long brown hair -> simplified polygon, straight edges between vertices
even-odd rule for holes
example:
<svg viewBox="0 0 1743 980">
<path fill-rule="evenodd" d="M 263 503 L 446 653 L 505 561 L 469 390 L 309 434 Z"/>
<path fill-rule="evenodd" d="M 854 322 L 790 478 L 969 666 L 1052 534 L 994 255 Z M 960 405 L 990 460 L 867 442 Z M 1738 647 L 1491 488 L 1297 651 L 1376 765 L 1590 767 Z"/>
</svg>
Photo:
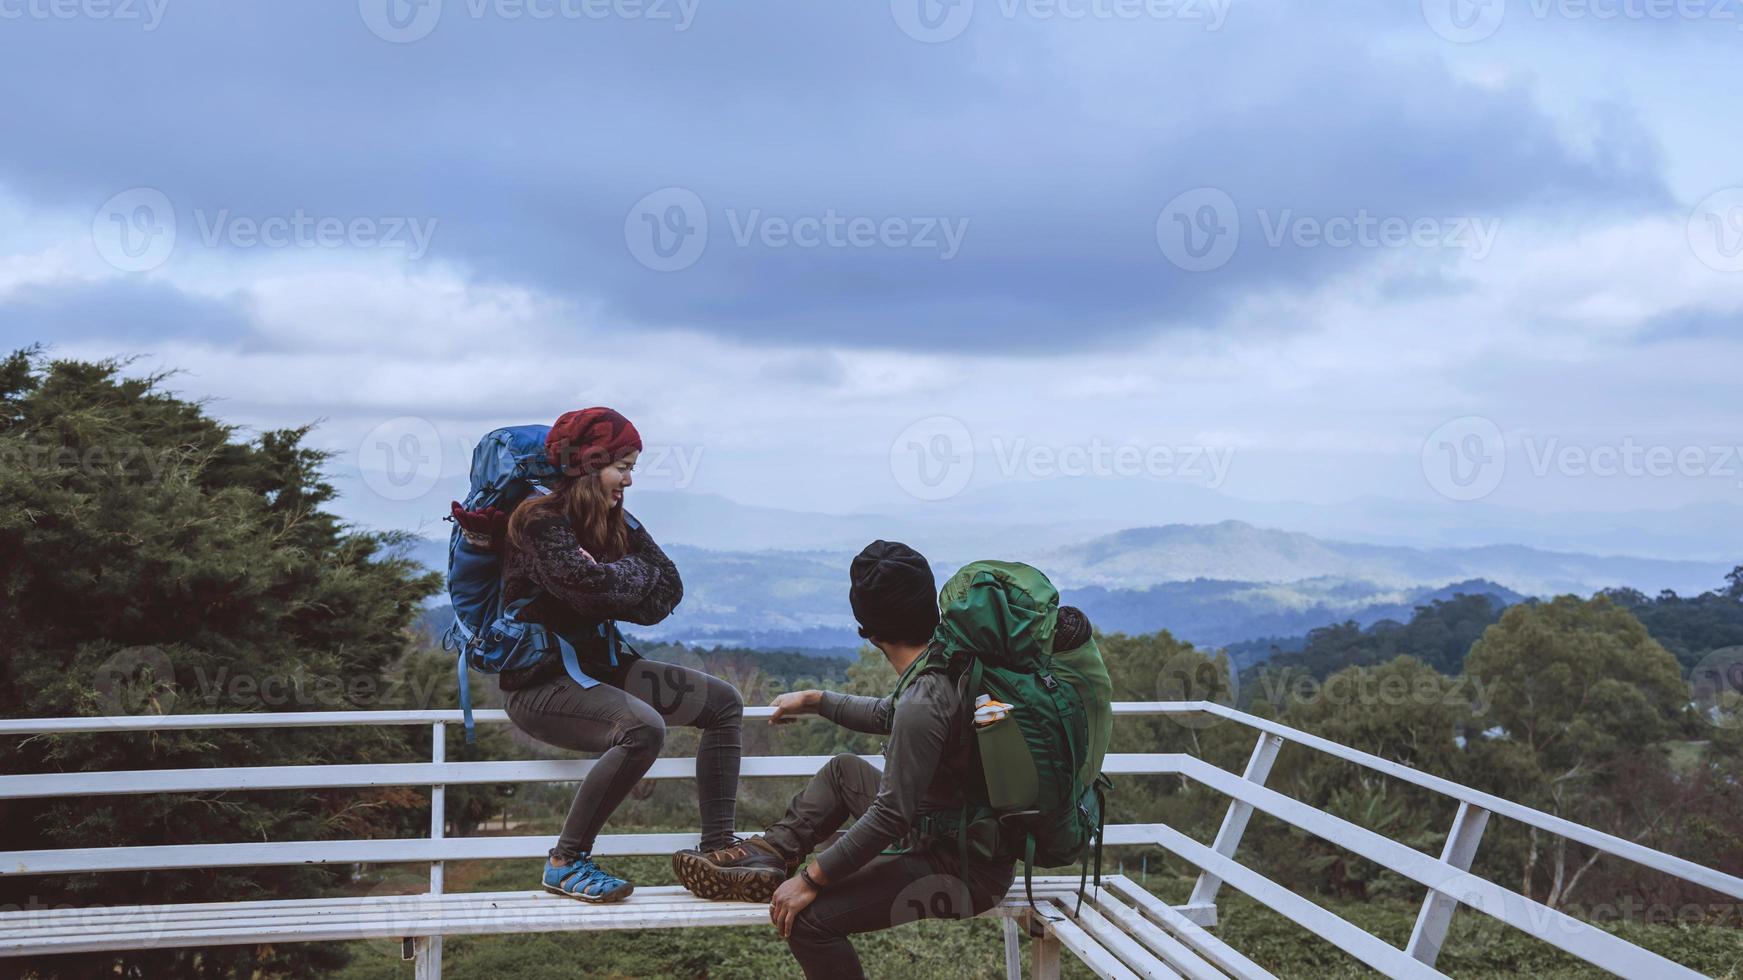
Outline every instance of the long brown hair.
<svg viewBox="0 0 1743 980">
<path fill-rule="evenodd" d="M 606 493 L 598 472 L 567 478 L 547 494 L 530 498 L 519 505 L 511 516 L 508 535 L 511 547 L 523 547 L 527 525 L 535 519 L 548 514 L 564 518 L 583 548 L 599 562 L 611 562 L 623 557 L 629 551 L 629 533 L 622 506 L 615 506 Z"/>
</svg>

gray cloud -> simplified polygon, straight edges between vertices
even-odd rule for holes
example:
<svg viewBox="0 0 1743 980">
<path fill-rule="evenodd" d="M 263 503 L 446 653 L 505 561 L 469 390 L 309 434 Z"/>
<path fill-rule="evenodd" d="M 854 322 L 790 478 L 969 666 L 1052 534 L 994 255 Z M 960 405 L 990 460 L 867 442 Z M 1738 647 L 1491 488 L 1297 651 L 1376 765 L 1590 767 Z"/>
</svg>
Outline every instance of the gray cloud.
<svg viewBox="0 0 1743 980">
<path fill-rule="evenodd" d="M 1667 200 L 1649 142 L 1624 120 L 1572 146 L 1520 88 L 1460 82 L 1438 59 L 1380 58 L 1356 40 L 1348 18 L 1245 7 L 1218 33 L 1175 22 L 1124 24 L 1004 21 L 983 10 L 966 35 L 946 45 L 918 44 L 900 32 L 883 4 L 706 6 L 687 32 L 640 20 L 543 22 L 467 17 L 467 4 L 449 0 L 437 29 L 417 44 L 387 44 L 367 31 L 353 6 L 180 4 L 148 35 L 113 24 L 16 24 L 0 42 L 0 78 L 32 97 L 0 100 L 0 180 L 35 201 L 89 210 L 119 189 L 145 184 L 167 192 L 191 235 L 194 211 L 440 220 L 431 256 L 593 305 L 620 327 L 687 327 L 752 341 L 973 351 L 989 342 L 1037 352 L 1060 342 L 1107 344 L 1162 324 L 1209 322 L 1255 288 L 1304 287 L 1376 257 L 1375 250 L 1266 245 L 1258 212 L 1322 221 L 1360 214 L 1415 220 L 1654 209 Z M 1242 214 L 1242 246 L 1223 268 L 1192 274 L 1169 264 L 1155 241 L 1158 211 L 1179 192 L 1203 185 L 1226 190 Z M 655 272 L 638 264 L 625 241 L 625 216 L 646 193 L 670 185 L 695 192 L 708 218 L 708 247 L 682 271 Z M 802 247 L 780 244 L 780 223 L 829 216 L 899 222 L 901 241 L 939 241 L 939 246 Z M 958 253 L 945 260 L 943 226 L 961 229 Z"/>
</svg>

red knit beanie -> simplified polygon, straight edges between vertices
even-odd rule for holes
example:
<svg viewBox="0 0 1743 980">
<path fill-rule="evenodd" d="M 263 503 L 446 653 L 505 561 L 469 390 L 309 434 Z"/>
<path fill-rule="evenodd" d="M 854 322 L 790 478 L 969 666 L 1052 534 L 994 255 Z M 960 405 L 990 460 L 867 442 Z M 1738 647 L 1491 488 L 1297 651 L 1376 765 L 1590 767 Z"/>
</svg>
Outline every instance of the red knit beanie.
<svg viewBox="0 0 1743 980">
<path fill-rule="evenodd" d="M 549 461 L 569 476 L 593 474 L 629 454 L 642 449 L 641 437 L 633 424 L 620 413 L 605 407 L 591 407 L 565 413 L 552 425 L 546 440 L 546 449 Z"/>
</svg>

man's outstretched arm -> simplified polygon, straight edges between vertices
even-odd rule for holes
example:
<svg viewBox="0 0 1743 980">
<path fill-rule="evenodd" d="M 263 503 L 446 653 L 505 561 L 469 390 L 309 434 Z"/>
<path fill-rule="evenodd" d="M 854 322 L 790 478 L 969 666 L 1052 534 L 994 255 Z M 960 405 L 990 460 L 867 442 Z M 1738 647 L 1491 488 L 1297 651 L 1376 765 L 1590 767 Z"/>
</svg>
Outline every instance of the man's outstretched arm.
<svg viewBox="0 0 1743 980">
<path fill-rule="evenodd" d="M 877 698 L 813 690 L 780 695 L 772 702 L 775 712 L 770 720 L 771 724 L 785 724 L 799 716 L 816 714 L 846 729 L 869 734 L 884 735 L 890 734 L 894 715 L 894 697 Z"/>
</svg>

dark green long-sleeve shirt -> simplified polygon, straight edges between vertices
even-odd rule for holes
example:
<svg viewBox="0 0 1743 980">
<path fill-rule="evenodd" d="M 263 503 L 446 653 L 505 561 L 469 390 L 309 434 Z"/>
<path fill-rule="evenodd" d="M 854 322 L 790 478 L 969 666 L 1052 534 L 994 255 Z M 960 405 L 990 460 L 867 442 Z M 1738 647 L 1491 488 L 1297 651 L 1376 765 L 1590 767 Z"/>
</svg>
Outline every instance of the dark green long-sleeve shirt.
<svg viewBox="0 0 1743 980">
<path fill-rule="evenodd" d="M 964 741 L 965 717 L 957 688 L 944 674 L 928 673 L 914 680 L 899 697 L 876 698 L 825 692 L 819 706 L 819 715 L 846 728 L 864 733 L 888 735 L 882 779 L 871 806 L 836 843 L 817 856 L 818 863 L 828 881 L 841 881 L 895 843 L 918 843 L 911 834 L 921 812 L 957 811 L 963 803 L 960 788 L 971 769 L 972 746 Z"/>
</svg>

